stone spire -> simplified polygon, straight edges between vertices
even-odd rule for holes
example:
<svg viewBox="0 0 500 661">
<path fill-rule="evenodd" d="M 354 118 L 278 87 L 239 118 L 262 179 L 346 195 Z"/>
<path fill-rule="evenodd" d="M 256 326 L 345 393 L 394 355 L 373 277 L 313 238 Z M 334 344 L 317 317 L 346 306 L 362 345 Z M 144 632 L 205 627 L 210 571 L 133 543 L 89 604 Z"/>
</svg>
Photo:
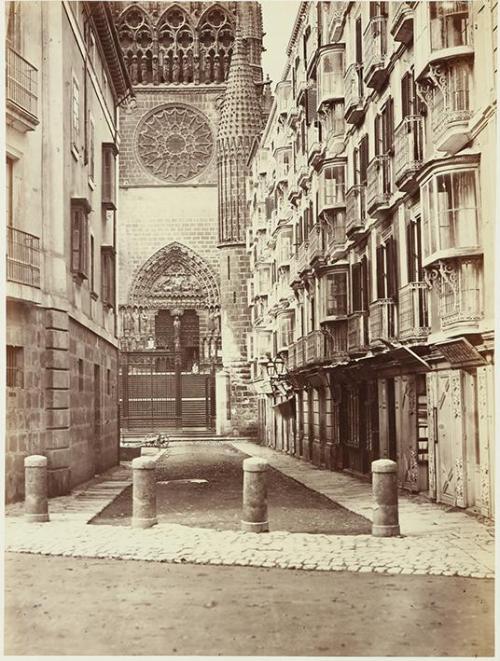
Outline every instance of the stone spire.
<svg viewBox="0 0 500 661">
<path fill-rule="evenodd" d="M 246 45 L 242 35 L 241 24 L 238 22 L 226 90 L 223 100 L 218 128 L 217 147 L 219 182 L 219 244 L 244 243 L 246 227 L 248 223 L 248 210 L 245 202 L 246 190 L 246 178 L 248 171 L 247 160 L 255 137 L 259 135 L 262 129 L 262 112 L 256 85 L 254 81 L 252 68 L 248 60 Z"/>
<path fill-rule="evenodd" d="M 252 140 L 262 129 L 260 116 L 261 112 L 260 104 L 256 86 L 254 82 L 252 69 L 248 59 L 247 48 L 239 23 L 235 35 L 235 43 L 231 61 L 218 129 L 218 136 L 219 142 L 227 138 L 245 136 L 250 136 Z"/>
</svg>

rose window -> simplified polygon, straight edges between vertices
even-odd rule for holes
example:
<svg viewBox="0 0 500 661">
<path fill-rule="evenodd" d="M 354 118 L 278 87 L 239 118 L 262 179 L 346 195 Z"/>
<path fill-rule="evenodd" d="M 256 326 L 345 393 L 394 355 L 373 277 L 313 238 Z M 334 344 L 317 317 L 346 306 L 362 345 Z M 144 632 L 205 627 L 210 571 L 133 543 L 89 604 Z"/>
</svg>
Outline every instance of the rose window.
<svg viewBox="0 0 500 661">
<path fill-rule="evenodd" d="M 141 123 L 138 129 L 138 151 L 141 161 L 145 168 L 157 177 L 170 182 L 182 182 L 193 178 L 201 173 L 207 166 L 212 156 L 213 150 L 213 139 L 211 129 L 205 116 L 199 111 L 191 107 L 176 105 L 170 105 L 151 112 Z"/>
</svg>

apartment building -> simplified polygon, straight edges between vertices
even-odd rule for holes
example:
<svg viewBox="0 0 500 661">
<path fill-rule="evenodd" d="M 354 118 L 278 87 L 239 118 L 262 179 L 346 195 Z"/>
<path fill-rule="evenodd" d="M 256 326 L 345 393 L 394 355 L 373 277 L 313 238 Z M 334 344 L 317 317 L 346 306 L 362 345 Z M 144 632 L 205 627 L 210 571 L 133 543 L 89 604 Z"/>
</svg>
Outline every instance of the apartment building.
<svg viewBox="0 0 500 661">
<path fill-rule="evenodd" d="M 59 495 L 118 462 L 117 368 L 118 360 L 115 301 L 116 189 L 117 156 L 119 143 L 117 105 L 131 92 L 108 2 L 5 2 L 6 34 L 6 123 L 7 300 L 6 325 L 7 352 L 6 497 L 9 502 L 24 497 L 24 456 L 37 453 L 48 457 L 50 495 Z"/>
<path fill-rule="evenodd" d="M 496 172 L 496 0 L 468 2 L 301 2 L 287 50 L 287 62 L 264 133 L 251 154 L 248 193 L 252 222 L 246 238 L 253 274 L 248 283 L 248 302 L 253 315 L 247 348 L 259 402 L 259 430 L 268 445 L 327 469 L 369 475 L 371 462 L 383 456 L 397 461 L 400 486 L 446 504 L 473 509 L 490 518 L 494 512 L 493 484 L 494 236 Z"/>
</svg>

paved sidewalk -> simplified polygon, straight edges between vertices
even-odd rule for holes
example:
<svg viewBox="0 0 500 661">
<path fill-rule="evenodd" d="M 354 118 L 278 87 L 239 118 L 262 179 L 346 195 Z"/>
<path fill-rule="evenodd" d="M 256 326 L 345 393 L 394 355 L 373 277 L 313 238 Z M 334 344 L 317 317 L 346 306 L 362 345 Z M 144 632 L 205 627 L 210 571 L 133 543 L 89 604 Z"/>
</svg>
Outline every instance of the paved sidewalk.
<svg viewBox="0 0 500 661">
<path fill-rule="evenodd" d="M 51 499 L 49 503 L 51 522 L 32 524 L 24 521 L 22 503 L 6 507 L 6 551 L 80 557 L 113 558 L 205 564 L 292 568 L 329 571 L 347 571 L 399 574 L 472 576 L 479 578 L 494 577 L 494 541 L 492 529 L 462 511 L 448 511 L 444 507 L 402 496 L 400 502 L 400 514 L 403 536 L 399 538 L 375 538 L 368 535 L 351 536 L 297 533 L 278 531 L 262 534 L 194 528 L 175 524 L 160 524 L 148 530 L 101 525 L 85 525 L 131 483 L 130 465 L 123 464 L 69 496 Z M 371 486 L 349 475 L 321 470 L 291 457 L 251 443 L 234 441 L 233 445 L 245 453 L 266 458 L 273 467 L 349 509 L 368 518 L 371 514 Z"/>
</svg>

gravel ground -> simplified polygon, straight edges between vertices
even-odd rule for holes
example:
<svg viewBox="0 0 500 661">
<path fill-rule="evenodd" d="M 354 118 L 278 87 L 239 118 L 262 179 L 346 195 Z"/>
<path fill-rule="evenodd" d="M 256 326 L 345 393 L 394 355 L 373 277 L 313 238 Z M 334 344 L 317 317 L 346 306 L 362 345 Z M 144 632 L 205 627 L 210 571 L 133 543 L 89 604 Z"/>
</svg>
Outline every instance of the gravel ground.
<svg viewBox="0 0 500 661">
<path fill-rule="evenodd" d="M 221 444 L 215 447 L 191 446 L 169 448 L 157 463 L 157 502 L 158 520 L 162 523 L 180 523 L 187 526 L 213 528 L 221 530 L 236 530 L 240 528 L 243 477 L 242 462 L 248 456 L 230 445 Z M 269 469 L 267 476 L 270 526 L 272 530 L 295 532 L 356 535 L 371 533 L 371 525 L 368 520 L 338 505 L 328 498 L 273 469 Z M 132 499 L 130 486 L 92 522 L 97 524 L 130 525 Z"/>
<path fill-rule="evenodd" d="M 8 553 L 5 562 L 5 655 L 199 655 L 378 656 L 490 656 L 494 654 L 493 581 L 449 577 L 372 575 L 341 572 L 325 573 L 233 567 L 215 567 L 139 562 L 48 557 Z"/>
</svg>

